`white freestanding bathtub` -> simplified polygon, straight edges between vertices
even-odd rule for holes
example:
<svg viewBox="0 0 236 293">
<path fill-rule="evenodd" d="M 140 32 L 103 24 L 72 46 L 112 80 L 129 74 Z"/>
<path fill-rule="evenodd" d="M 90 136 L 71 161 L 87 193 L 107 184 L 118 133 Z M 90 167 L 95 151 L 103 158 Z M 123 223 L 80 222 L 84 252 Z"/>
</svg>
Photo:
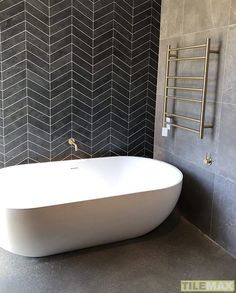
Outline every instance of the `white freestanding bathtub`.
<svg viewBox="0 0 236 293">
<path fill-rule="evenodd" d="M 182 173 L 176 168 L 166 163 L 151 159 L 136 157 L 111 157 L 102 158 L 13 166 L 0 170 L 0 183 L 1 187 L 0 206 L 0 247 L 17 254 L 32 257 L 39 257 L 131 238 L 143 235 L 158 226 L 170 214 L 177 202 L 182 186 Z"/>
</svg>

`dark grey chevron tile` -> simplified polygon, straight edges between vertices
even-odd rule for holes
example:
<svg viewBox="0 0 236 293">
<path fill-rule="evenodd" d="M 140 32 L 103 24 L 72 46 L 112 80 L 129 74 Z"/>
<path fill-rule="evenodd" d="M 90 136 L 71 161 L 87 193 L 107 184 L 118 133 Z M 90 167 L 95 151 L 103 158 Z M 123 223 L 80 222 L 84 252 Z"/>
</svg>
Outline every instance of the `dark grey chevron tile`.
<svg viewBox="0 0 236 293">
<path fill-rule="evenodd" d="M 12 27 L 19 23 L 22 23 L 25 19 L 25 13 L 23 10 L 17 14 L 12 16 L 12 17 L 5 20 L 6 21 L 1 21 L 0 26 L 2 32 L 4 32 L 6 30 L 7 30 Z M 7 32 L 4 33 L 8 34 L 7 33 Z M 2 19 L 2 14 L 1 17 Z"/>
<path fill-rule="evenodd" d="M 19 1 L 19 3 L 15 3 L 17 5 L 14 5 L 14 3 L 9 3 L 11 2 L 5 1 L 1 1 L 1 5 L 0 7 L 2 12 L 1 17 L 1 22 L 3 22 L 5 20 L 13 17 L 20 12 L 24 11 L 24 1 Z"/>
<path fill-rule="evenodd" d="M 25 42 L 24 41 L 20 43 L 19 43 L 12 47 L 4 51 L 2 51 L 2 59 L 3 61 L 10 58 L 11 57 L 18 54 L 18 53 L 23 51 L 26 50 Z"/>
<path fill-rule="evenodd" d="M 133 10 L 132 13 L 130 13 L 123 8 L 122 5 L 120 5 L 119 1 L 115 1 L 115 12 L 119 15 L 124 19 L 123 22 L 123 23 L 126 22 L 127 24 L 131 26 L 133 21 Z M 128 30 L 131 31 L 131 28 Z"/>
<path fill-rule="evenodd" d="M 124 104 L 128 107 L 130 106 L 130 100 L 129 96 L 125 97 L 122 97 L 118 91 L 116 91 L 113 87 L 112 92 L 112 98 L 113 98 L 112 102 L 114 101 L 115 104 L 115 100 L 119 101 Z"/>
<path fill-rule="evenodd" d="M 120 92 L 121 98 L 123 95 L 123 97 L 128 99 L 129 97 L 129 91 L 124 87 L 120 84 L 115 81 L 117 80 L 113 80 L 113 89 L 117 91 L 119 94 Z"/>
<path fill-rule="evenodd" d="M 18 53 L 12 57 L 7 59 L 8 60 L 2 60 L 2 69 L 3 71 L 7 70 L 12 67 L 26 59 L 26 52 L 25 50 L 23 51 L 19 53 Z"/>
<path fill-rule="evenodd" d="M 8 1 L 1 1 L 0 4 L 0 11 L 4 12 L 8 9 L 14 5 L 20 5 L 18 4 L 24 2 L 21 0 L 10 0 Z"/>
<path fill-rule="evenodd" d="M 49 72 L 38 66 L 32 62 L 28 59 L 27 58 L 26 63 L 27 70 L 35 74 L 44 79 L 49 83 Z"/>
<path fill-rule="evenodd" d="M 106 31 L 106 32 L 100 35 L 94 39 L 94 46 L 96 47 L 100 45 L 109 39 L 113 37 L 113 30 L 109 30 L 111 31 Z"/>
<path fill-rule="evenodd" d="M 67 36 L 63 38 L 62 38 L 58 41 L 54 43 L 50 46 L 50 50 L 51 54 L 57 51 L 58 51 L 59 48 L 63 48 L 69 45 L 71 45 L 72 41 L 72 36 L 71 34 Z"/>
<path fill-rule="evenodd" d="M 52 116 L 53 116 L 59 113 L 64 109 L 68 109 L 69 106 L 71 106 L 71 96 L 69 95 L 68 97 L 64 97 L 63 101 L 55 106 L 51 108 L 51 112 L 50 112 Z"/>
<path fill-rule="evenodd" d="M 39 20 L 42 24 L 43 25 L 45 25 L 49 26 L 49 20 L 48 15 L 46 15 L 36 8 L 29 3 L 29 1 L 26 1 L 25 5 L 26 7 L 26 11 L 31 14 L 31 15 Z"/>
<path fill-rule="evenodd" d="M 33 116 L 31 116 L 34 115 L 36 111 L 34 111 L 31 109 L 30 108 L 30 112 L 28 116 L 28 123 L 31 124 L 37 128 L 38 128 L 43 131 L 49 133 L 50 131 L 50 127 L 48 123 L 47 122 L 45 115 L 44 115 L 40 113 L 38 113 L 37 118 Z M 41 119 L 43 118 L 45 122 L 44 123 Z M 32 115 L 30 114 L 32 113 Z"/>
<path fill-rule="evenodd" d="M 123 72 L 119 72 L 120 75 L 119 75 L 114 72 L 113 73 L 113 80 L 124 88 L 129 91 L 130 87 L 130 77 L 128 80 L 124 78 L 126 77 L 121 73 Z"/>
<path fill-rule="evenodd" d="M 8 123 L 11 122 L 11 120 L 8 122 L 8 117 L 10 117 L 10 119 L 13 119 L 12 115 L 23 108 L 25 108 L 27 104 L 26 99 L 24 96 L 22 99 L 9 106 L 4 108 L 4 121 L 6 124 L 10 124 Z M 14 118 L 13 122 L 15 120 Z M 16 117 L 18 117 L 17 115 Z"/>
<path fill-rule="evenodd" d="M 49 142 L 50 140 L 50 132 L 46 131 L 45 131 L 37 126 L 33 124 L 29 123 L 28 126 L 28 132 L 35 135 L 36 136 L 44 140 Z M 33 120 L 32 122 L 34 122 Z"/>
<path fill-rule="evenodd" d="M 30 36 L 31 39 L 29 39 L 29 42 L 32 38 L 31 36 L 34 36 L 34 38 L 36 37 L 40 44 L 41 41 L 40 47 L 43 46 L 44 48 L 48 48 L 44 46 L 49 44 L 49 36 L 47 34 L 40 30 L 36 27 L 31 24 L 32 23 L 26 22 L 26 29 L 27 33 L 26 34 L 28 38 Z M 39 45 L 34 42 L 32 42 L 36 45 Z M 47 52 L 47 49 L 44 50 Z M 45 44 L 43 44 L 44 42 Z"/>
<path fill-rule="evenodd" d="M 99 119 L 97 122 L 98 123 L 96 128 L 94 127 L 93 126 L 92 132 L 92 136 L 93 138 L 99 136 L 99 134 L 103 132 L 105 128 L 106 129 L 109 129 L 107 128 L 112 127 L 111 125 L 110 116 L 107 115 L 107 117 L 105 116 L 104 118 L 100 119 L 103 120 L 103 124 L 102 121 L 99 125 L 100 120 Z"/>
<path fill-rule="evenodd" d="M 17 34 L 18 34 L 25 30 L 25 23 L 23 22 L 20 23 L 15 25 L 11 28 L 2 32 L 1 34 L 1 38 L 3 43 L 3 47 L 4 47 L 4 43 Z"/>
<path fill-rule="evenodd" d="M 102 3 L 102 0 L 100 3 L 102 4 L 100 8 L 97 7 L 97 10 L 95 10 L 94 15 L 94 19 L 97 20 L 101 19 L 102 18 L 108 14 L 113 11 L 114 7 L 114 4 L 110 2 L 107 6 L 106 3 Z"/>
<path fill-rule="evenodd" d="M 69 80 L 70 82 L 72 77 L 72 72 L 70 71 L 62 75 L 56 79 L 52 80 L 51 83 L 51 88 L 52 92 L 54 90 L 64 83 Z"/>
<path fill-rule="evenodd" d="M 28 97 L 28 105 L 29 107 L 28 112 L 31 112 L 29 111 L 30 107 L 32 109 L 36 109 L 40 112 L 44 114 L 49 117 L 50 117 L 50 112 L 51 114 L 49 107 L 43 104 L 36 101 L 30 97 Z"/>
<path fill-rule="evenodd" d="M 89 27 L 81 21 L 80 20 L 80 19 L 73 17 L 72 21 L 73 25 L 72 30 L 73 34 L 73 38 L 76 33 L 76 29 L 86 34 L 91 38 L 93 37 L 93 31 L 91 27 Z"/>
<path fill-rule="evenodd" d="M 75 10 L 74 14 L 77 18 L 77 12 L 75 11 L 78 11 L 85 16 L 90 20 L 91 23 L 93 19 L 93 11 L 87 7 L 88 6 L 83 4 L 85 3 L 81 3 L 83 2 L 77 0 L 73 0 L 73 7 Z M 87 23 L 86 20 L 85 23 Z M 92 28 L 92 23 L 91 26 Z"/>
<path fill-rule="evenodd" d="M 152 23 L 147 23 L 149 24 L 145 26 L 133 34 L 133 41 L 135 41 L 148 34 L 150 38 L 151 24 Z"/>
<path fill-rule="evenodd" d="M 85 87 L 85 86 L 78 82 L 75 81 L 77 80 L 73 80 L 73 88 L 75 88 L 77 92 L 81 93 L 81 94 L 86 96 L 90 98 L 91 100 L 92 96 L 92 91 L 89 89 Z"/>
<path fill-rule="evenodd" d="M 91 63 L 87 62 L 79 56 L 78 56 L 75 51 L 73 55 L 72 59 L 73 57 L 73 62 L 79 66 L 83 68 L 90 73 L 92 73 L 92 68 L 93 68 Z"/>
<path fill-rule="evenodd" d="M 46 89 L 42 87 L 38 84 L 37 84 L 34 82 L 30 80 L 27 81 L 28 87 L 29 89 L 35 92 L 40 96 L 44 96 L 42 97 L 49 99 L 49 91 Z"/>
<path fill-rule="evenodd" d="M 73 49 L 74 55 L 75 53 L 77 57 L 78 55 L 81 60 L 82 58 L 84 62 L 85 61 L 90 64 L 92 64 L 92 56 L 84 50 L 83 50 L 80 48 L 76 46 L 72 46 L 72 51 Z"/>
<path fill-rule="evenodd" d="M 33 81 L 34 83 L 47 90 L 51 89 L 50 88 L 50 86 L 48 80 L 45 79 L 41 77 L 37 74 L 36 74 L 33 72 L 29 70 L 27 72 L 27 80 Z"/>
<path fill-rule="evenodd" d="M 53 72 L 56 70 L 60 69 L 60 68 L 66 64 L 69 64 L 67 63 L 71 62 L 71 53 L 70 53 L 66 55 L 57 60 L 50 64 L 50 71 Z"/>
<path fill-rule="evenodd" d="M 50 16 L 51 17 L 56 14 L 62 11 L 71 6 L 72 6 L 71 4 L 71 0 L 61 0 L 63 1 L 58 1 L 60 2 L 56 3 L 55 4 L 50 6 L 50 12 L 49 10 Z"/>
<path fill-rule="evenodd" d="M 50 118 L 45 112 L 41 112 L 37 107 L 37 109 L 30 106 L 28 106 L 28 115 L 33 117 L 43 123 L 47 125 L 51 124 L 50 123 Z M 33 121 L 30 119 L 29 119 L 29 121 Z M 34 124 L 32 122 L 30 123 Z"/>
<path fill-rule="evenodd" d="M 73 99 L 73 106 L 75 107 L 74 109 L 76 112 L 76 108 L 81 110 L 89 115 L 91 115 L 91 107 L 90 107 L 86 104 L 82 102 L 78 99 Z"/>
<path fill-rule="evenodd" d="M 71 88 L 71 80 L 67 81 L 66 81 L 62 84 L 53 90 L 51 92 L 51 97 L 54 98 L 59 95 L 60 95 L 60 93 L 64 92 L 69 88 Z"/>
<path fill-rule="evenodd" d="M 4 51 L 14 46 L 14 45 L 25 41 L 25 33 L 24 31 L 20 31 L 20 32 L 12 37 L 1 43 L 2 49 L 2 51 Z"/>
<path fill-rule="evenodd" d="M 110 151 L 110 138 L 109 136 L 107 137 L 95 145 L 92 146 L 92 151 L 93 157 L 96 156 L 100 156 L 104 153 L 107 153 L 107 151 Z"/>
<path fill-rule="evenodd" d="M 22 148 L 23 152 L 19 153 L 17 153 L 21 150 L 20 149 L 16 150 L 15 153 L 12 154 L 12 158 L 8 159 L 10 160 L 5 160 L 5 167 L 7 167 L 16 165 L 27 162 L 28 153 L 27 149 L 23 150 L 26 146 L 25 146 L 23 147 Z"/>
<path fill-rule="evenodd" d="M 65 136 L 66 133 L 71 132 L 71 125 L 72 124 L 68 123 L 59 128 L 55 128 L 55 132 L 54 130 L 51 134 L 51 143 L 53 148 L 57 147 L 56 146 L 55 143 L 57 143 L 57 141 L 60 137 Z"/>
<path fill-rule="evenodd" d="M 26 124 L 22 125 L 22 126 L 18 128 L 14 131 L 7 135 L 4 135 L 5 145 L 5 146 L 9 144 L 14 145 L 12 146 L 16 146 L 17 144 L 18 137 L 19 137 L 27 133 L 27 124 Z"/>
<path fill-rule="evenodd" d="M 48 3 L 46 4 L 41 1 L 37 0 L 27 0 L 27 1 L 30 5 L 34 7 L 38 10 L 46 15 L 49 15 L 49 7 Z"/>
<path fill-rule="evenodd" d="M 71 130 L 71 126 L 70 129 L 66 132 L 65 130 L 62 136 L 58 137 L 53 140 L 52 139 L 51 146 L 51 150 L 54 150 L 55 149 L 62 144 L 67 143 L 68 145 L 68 140 L 72 135 Z"/>
<path fill-rule="evenodd" d="M 65 38 L 71 35 L 72 31 L 72 29 L 71 24 L 67 27 L 63 27 L 63 29 L 55 33 L 50 36 L 50 44 L 51 46 L 57 42 L 60 41 Z M 59 49 L 61 48 L 59 47 L 58 47 Z"/>
<path fill-rule="evenodd" d="M 45 105 L 45 107 L 49 108 L 50 106 L 49 94 L 48 92 L 48 97 L 46 97 L 42 95 L 41 95 L 35 91 L 33 90 L 29 87 L 28 89 L 27 87 L 27 90 L 29 98 L 36 102 L 40 103 L 44 105 Z"/>
<path fill-rule="evenodd" d="M 146 89 L 144 88 L 143 90 L 142 85 L 146 83 L 149 77 L 149 73 L 146 69 L 145 67 L 144 73 L 143 75 L 139 75 L 138 78 L 132 81 L 131 89 L 132 91 L 134 90 L 135 92 L 137 88 L 137 92 L 136 93 L 137 95 L 144 90 L 146 90 L 147 93 L 147 87 Z"/>
<path fill-rule="evenodd" d="M 56 155 L 51 157 L 53 158 L 51 159 L 52 161 L 56 161 L 68 159 L 68 156 L 72 157 L 71 156 L 71 147 L 65 144 L 63 148 L 62 146 L 56 151 Z"/>
<path fill-rule="evenodd" d="M 37 15 L 32 15 L 30 10 L 27 10 L 26 17 L 27 24 L 28 23 L 32 25 L 42 32 L 47 35 L 49 34 L 49 28 L 48 24 L 47 24 L 43 22 L 39 19 L 38 20 Z"/>
<path fill-rule="evenodd" d="M 76 34 L 73 33 L 73 40 L 72 38 L 73 42 L 74 46 L 75 46 L 83 50 L 89 54 L 90 55 L 94 54 L 93 53 L 93 48 L 89 45 L 85 43 L 82 39 L 77 37 Z"/>
<path fill-rule="evenodd" d="M 94 71 L 95 73 L 101 70 L 105 67 L 111 64 L 112 64 L 112 59 L 113 61 L 114 55 L 113 57 L 112 55 L 108 57 L 100 62 L 96 64 L 94 64 Z"/>
<path fill-rule="evenodd" d="M 4 80 L 2 85 L 3 89 L 4 90 L 5 90 L 13 86 L 22 80 L 25 80 L 26 78 L 26 71 L 24 68 L 24 70 L 12 76 L 7 79 Z"/>
<path fill-rule="evenodd" d="M 111 88 L 111 80 L 107 80 L 109 81 L 99 87 L 95 90 L 94 90 L 93 94 L 95 98 L 96 97 L 102 94 Z"/>
<path fill-rule="evenodd" d="M 99 143 L 105 140 L 107 140 L 107 138 L 110 138 L 110 127 L 106 127 L 108 128 L 104 128 L 97 136 L 93 136 L 93 141 L 92 139 L 93 145 L 94 146 L 95 146 L 99 144 L 101 144 Z"/>
<path fill-rule="evenodd" d="M 109 64 L 100 70 L 96 72 L 94 72 L 93 77 L 93 81 L 96 82 L 102 78 L 104 78 L 102 77 L 108 73 L 111 73 L 113 68 L 114 68 L 113 64 Z"/>
<path fill-rule="evenodd" d="M 120 127 L 116 127 L 116 124 L 115 124 L 112 130 L 112 136 L 117 139 L 122 143 L 126 145 L 127 145 L 128 138 L 127 136 L 127 132 L 125 135 L 121 132 L 120 131 Z"/>
<path fill-rule="evenodd" d="M 66 8 L 65 10 L 61 11 L 60 12 L 56 14 L 51 17 L 50 18 L 50 25 L 53 25 L 59 22 L 63 19 L 68 18 L 66 17 L 71 17 L 71 7 Z"/>
<path fill-rule="evenodd" d="M 94 5 L 94 2 L 90 0 L 80 0 L 78 1 L 91 11 L 93 12 L 94 8 L 93 9 Z M 73 3 L 79 0 L 72 0 L 73 5 L 75 4 Z"/>
<path fill-rule="evenodd" d="M 104 117 L 111 112 L 111 107 L 109 104 L 107 107 L 102 109 L 102 110 L 93 115 L 93 124 L 96 120 L 97 121 Z"/>
<path fill-rule="evenodd" d="M 61 136 L 63 133 L 62 128 L 66 125 L 71 123 L 71 113 L 67 113 L 69 114 L 66 116 L 61 116 L 65 118 L 63 118 L 58 121 L 58 119 L 56 122 L 56 118 L 54 124 L 53 123 L 51 127 L 52 133 L 57 133 L 57 136 Z"/>
<path fill-rule="evenodd" d="M 96 38 L 100 36 L 101 35 L 102 35 L 108 31 L 109 31 L 113 30 L 114 24 L 113 18 L 113 14 L 111 13 L 109 14 L 110 18 L 108 20 L 108 15 L 106 18 L 106 22 L 102 25 L 101 25 L 97 23 L 94 26 L 94 38 Z M 109 38 L 108 40 L 110 40 Z"/>
<path fill-rule="evenodd" d="M 119 99 L 118 99 L 114 97 L 114 93 L 113 91 L 112 101 L 112 105 L 116 107 L 117 108 L 122 109 L 120 110 L 126 113 L 129 113 L 129 101 L 125 103 Z"/>
<path fill-rule="evenodd" d="M 42 51 L 39 51 L 39 50 L 35 52 L 36 54 L 35 54 L 28 50 L 27 53 L 27 58 L 28 60 L 44 70 L 47 71 L 49 70 L 49 64 L 47 60 L 44 60 L 44 57 L 45 56 L 47 56 L 48 59 L 48 56 L 45 54 L 42 59 L 41 56 L 37 54 L 39 54 L 43 55 L 42 54 Z"/>
<path fill-rule="evenodd" d="M 93 108 L 93 115 L 95 115 L 99 112 L 106 108 L 106 107 L 110 106 L 111 102 L 111 97 L 109 97 L 105 99 L 103 97 L 103 100 L 101 102 L 96 104 Z M 93 118 L 96 119 L 96 116 Z"/>
<path fill-rule="evenodd" d="M 127 12 L 125 13 L 129 13 L 127 14 L 131 15 L 133 14 L 133 4 L 131 1 L 131 6 L 127 1 L 123 0 L 120 0 L 115 3 L 118 3 L 121 8 Z"/>
<path fill-rule="evenodd" d="M 101 9 L 102 8 L 103 8 L 108 5 L 112 3 L 112 1 L 110 0 L 96 0 L 98 1 L 94 1 L 94 9 L 95 13 L 96 11 Z"/>
<path fill-rule="evenodd" d="M 118 124 L 122 127 L 126 129 L 128 129 L 128 124 L 129 126 L 130 121 L 128 121 L 124 119 L 123 119 L 114 112 L 112 112 L 112 121 L 113 121 L 117 124 Z"/>
<path fill-rule="evenodd" d="M 104 25 L 105 25 L 111 22 L 112 21 L 113 21 L 114 14 L 113 11 L 111 11 L 107 14 L 106 14 L 102 17 L 98 19 L 95 18 L 94 21 L 94 29 L 97 30 L 103 30 Z"/>
<path fill-rule="evenodd" d="M 101 87 L 102 87 L 109 82 L 111 82 L 112 78 L 112 74 L 110 71 L 109 73 L 105 75 L 99 79 L 95 82 L 93 84 L 93 90 L 95 95 L 97 95 L 97 90 Z M 104 89 L 103 90 L 104 92 Z M 100 91 L 99 92 L 100 94 Z"/>
<path fill-rule="evenodd" d="M 91 18 L 89 17 L 85 14 L 82 13 L 85 11 L 78 10 L 75 6 L 73 9 L 73 18 L 75 18 L 80 21 L 89 28 L 92 29 L 93 27 L 93 19 L 91 16 Z M 83 5 L 80 6 L 84 7 Z M 75 2 L 78 3 L 78 1 Z"/>
<path fill-rule="evenodd" d="M 128 82 L 130 82 L 131 78 L 131 68 L 127 67 L 125 68 L 129 71 L 123 71 L 125 70 L 121 68 L 120 69 L 119 64 L 116 63 L 118 62 L 114 62 L 113 66 L 113 70 L 114 74 L 117 74 L 115 75 L 120 76 Z"/>
<path fill-rule="evenodd" d="M 114 64 L 115 64 L 123 70 L 123 71 L 128 72 L 129 72 L 131 64 L 131 60 L 130 59 L 126 54 L 122 53 L 119 49 L 119 46 L 118 48 L 114 47 L 113 50 L 113 56 Z"/>
<path fill-rule="evenodd" d="M 29 141 L 28 146 L 31 151 L 38 155 L 40 155 L 41 158 L 42 156 L 48 159 L 49 161 L 50 159 L 50 148 L 46 148 L 40 143 L 42 142 L 35 143 L 33 137 L 30 137 L 33 139 Z M 38 157 L 37 161 L 40 161 L 41 161 Z"/>
<path fill-rule="evenodd" d="M 3 91 L 3 99 L 8 98 L 13 95 L 17 92 L 18 92 L 25 88 L 26 86 L 26 79 L 24 79 L 13 86 Z"/>
<path fill-rule="evenodd" d="M 84 111 L 79 108 L 78 108 L 74 106 L 71 107 L 73 107 L 72 109 L 72 113 L 77 116 L 86 121 L 91 121 L 91 114 Z"/>
<path fill-rule="evenodd" d="M 85 104 L 91 108 L 92 106 L 93 101 L 90 97 L 86 96 L 81 93 L 76 91 L 77 90 L 73 88 L 72 96 L 73 94 L 72 101 L 72 105 L 74 100 L 78 100 Z"/>
<path fill-rule="evenodd" d="M 53 51 L 50 57 L 52 63 L 53 62 L 54 62 L 68 54 L 71 54 L 71 44 L 69 44 L 64 47 L 60 49 L 53 53 Z"/>
<path fill-rule="evenodd" d="M 55 24 L 54 25 L 50 24 L 50 32 L 51 36 L 52 36 L 57 33 L 64 29 L 65 28 L 71 27 L 71 20 L 72 18 L 70 14 L 69 16 L 61 20 Z"/>
<path fill-rule="evenodd" d="M 72 66 L 72 62 L 70 60 L 69 63 L 66 64 L 59 68 L 53 72 L 51 72 L 51 80 L 54 80 L 58 78 L 66 73 L 71 71 Z"/>
<path fill-rule="evenodd" d="M 15 131 L 24 125 L 28 124 L 27 123 L 26 108 L 20 113 L 21 115 L 21 117 L 17 119 L 16 116 L 14 120 L 13 119 L 7 122 L 9 124 L 5 123 L 4 128 L 4 135 L 7 136 L 14 131 Z"/>
</svg>

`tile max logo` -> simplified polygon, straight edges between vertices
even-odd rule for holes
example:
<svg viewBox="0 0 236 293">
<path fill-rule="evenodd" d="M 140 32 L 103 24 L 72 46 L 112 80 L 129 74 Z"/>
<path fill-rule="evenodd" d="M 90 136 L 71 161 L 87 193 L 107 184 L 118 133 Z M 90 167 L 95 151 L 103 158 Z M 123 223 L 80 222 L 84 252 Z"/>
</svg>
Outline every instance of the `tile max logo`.
<svg viewBox="0 0 236 293">
<path fill-rule="evenodd" d="M 181 292 L 235 292 L 235 281 L 233 280 L 182 280 L 181 283 Z"/>
</svg>

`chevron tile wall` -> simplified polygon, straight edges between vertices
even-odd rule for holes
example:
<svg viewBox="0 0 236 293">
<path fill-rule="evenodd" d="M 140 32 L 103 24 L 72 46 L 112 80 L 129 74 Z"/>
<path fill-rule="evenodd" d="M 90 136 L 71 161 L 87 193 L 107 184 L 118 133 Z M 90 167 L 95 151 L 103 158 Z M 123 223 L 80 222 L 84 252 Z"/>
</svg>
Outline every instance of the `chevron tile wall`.
<svg viewBox="0 0 236 293">
<path fill-rule="evenodd" d="M 0 136 L 0 167 L 24 163 L 115 155 L 135 155 L 152 157 L 153 151 L 154 122 L 159 36 L 160 14 L 161 5 L 160 0 L 12 0 L 0 1 Z M 75 153 L 66 141 L 73 136 L 79 144 L 79 151 Z"/>
</svg>

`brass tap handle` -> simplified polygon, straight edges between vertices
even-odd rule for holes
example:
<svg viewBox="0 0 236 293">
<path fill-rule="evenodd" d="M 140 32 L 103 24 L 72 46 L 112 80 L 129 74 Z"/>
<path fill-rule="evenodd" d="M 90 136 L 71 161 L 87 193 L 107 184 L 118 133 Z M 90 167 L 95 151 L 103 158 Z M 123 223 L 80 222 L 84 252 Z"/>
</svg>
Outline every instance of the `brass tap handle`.
<svg viewBox="0 0 236 293">
<path fill-rule="evenodd" d="M 68 140 L 69 145 L 73 146 L 75 150 L 76 153 L 78 151 L 78 147 L 74 138 L 71 138 L 69 139 Z"/>
<path fill-rule="evenodd" d="M 74 138 L 70 138 L 68 141 L 68 142 L 70 145 L 74 145 L 75 143 L 75 139 Z"/>
<path fill-rule="evenodd" d="M 211 158 L 211 154 L 206 153 L 205 157 L 203 161 L 204 164 L 208 166 L 212 165 L 213 161 L 212 156 Z"/>
</svg>

